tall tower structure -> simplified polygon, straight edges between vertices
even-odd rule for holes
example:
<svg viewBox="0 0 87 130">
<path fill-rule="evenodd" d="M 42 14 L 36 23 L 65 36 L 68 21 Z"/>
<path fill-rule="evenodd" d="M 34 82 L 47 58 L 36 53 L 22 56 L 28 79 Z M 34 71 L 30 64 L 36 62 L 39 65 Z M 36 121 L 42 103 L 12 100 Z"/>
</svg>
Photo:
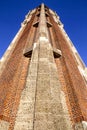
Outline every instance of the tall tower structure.
<svg viewBox="0 0 87 130">
<path fill-rule="evenodd" d="M 21 25 L 21 27 L 16 36 L 8 48 L 6 52 L 2 58 L 0 64 L 0 130 L 87 130 L 87 109 L 86 111 L 87 105 L 87 70 L 78 53 L 68 36 L 63 28 L 63 25 L 60 20 L 58 15 L 53 11 L 43 4 L 41 5 L 27 14 L 24 21 Z"/>
</svg>

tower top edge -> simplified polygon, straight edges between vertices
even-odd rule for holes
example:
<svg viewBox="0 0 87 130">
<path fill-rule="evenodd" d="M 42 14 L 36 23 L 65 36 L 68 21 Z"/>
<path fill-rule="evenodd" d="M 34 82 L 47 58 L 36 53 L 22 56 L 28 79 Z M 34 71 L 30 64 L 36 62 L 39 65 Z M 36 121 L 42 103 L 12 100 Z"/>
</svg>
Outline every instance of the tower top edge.
<svg viewBox="0 0 87 130">
<path fill-rule="evenodd" d="M 44 5 L 44 3 L 41 3 L 41 5 Z"/>
</svg>

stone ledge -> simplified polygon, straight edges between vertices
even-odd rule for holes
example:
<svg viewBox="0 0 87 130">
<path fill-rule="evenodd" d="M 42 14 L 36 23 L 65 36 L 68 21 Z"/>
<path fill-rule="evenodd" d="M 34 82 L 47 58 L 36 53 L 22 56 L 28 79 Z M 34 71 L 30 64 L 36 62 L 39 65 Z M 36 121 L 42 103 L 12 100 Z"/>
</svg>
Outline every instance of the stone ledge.
<svg viewBox="0 0 87 130">
<path fill-rule="evenodd" d="M 33 47 L 29 48 L 25 50 L 24 49 L 23 55 L 26 57 L 31 58 Z"/>
<path fill-rule="evenodd" d="M 60 50 L 55 48 L 53 48 L 54 59 L 55 58 L 59 58 L 62 54 Z"/>
</svg>

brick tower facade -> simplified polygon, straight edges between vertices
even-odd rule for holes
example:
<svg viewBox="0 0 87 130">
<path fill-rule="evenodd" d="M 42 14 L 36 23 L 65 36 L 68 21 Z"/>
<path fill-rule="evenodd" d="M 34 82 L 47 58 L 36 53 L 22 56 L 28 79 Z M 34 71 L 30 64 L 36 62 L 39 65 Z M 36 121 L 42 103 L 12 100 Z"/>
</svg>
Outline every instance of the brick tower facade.
<svg viewBox="0 0 87 130">
<path fill-rule="evenodd" d="M 78 53 L 68 36 L 64 30 L 63 25 L 60 20 L 58 15 L 53 11 L 43 4 L 41 5 L 27 14 L 24 21 L 21 25 L 20 29 L 5 53 L 0 62 L 0 130 L 87 130 L 87 122 L 86 124 L 87 118 L 87 70 Z"/>
</svg>

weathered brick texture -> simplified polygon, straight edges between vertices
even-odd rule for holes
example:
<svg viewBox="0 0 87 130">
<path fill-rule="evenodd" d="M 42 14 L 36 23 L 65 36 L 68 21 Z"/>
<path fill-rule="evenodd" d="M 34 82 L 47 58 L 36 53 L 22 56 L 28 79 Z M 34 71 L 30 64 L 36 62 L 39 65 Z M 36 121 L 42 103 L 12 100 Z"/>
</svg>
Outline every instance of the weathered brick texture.
<svg viewBox="0 0 87 130">
<path fill-rule="evenodd" d="M 61 130 L 72 130 L 70 129 L 77 130 L 83 130 L 82 121 L 87 121 L 87 110 L 86 112 L 87 104 L 86 98 L 87 96 L 86 83 L 83 78 L 78 68 L 78 63 L 73 52 L 70 47 L 67 38 L 63 32 L 61 28 L 62 27 L 61 23 L 57 17 L 55 13 L 54 13 L 47 7 L 43 5 L 38 7 L 29 14 L 29 18 L 26 18 L 21 26 L 25 26 L 24 30 L 19 36 L 15 43 L 15 45 L 11 53 L 8 53 L 7 58 L 3 63 L 7 63 L 2 67 L 0 74 L 0 130 L 20 130 L 36 130 Z M 54 49 L 62 52 L 62 57 L 55 57 L 54 53 Z M 23 55 L 27 52 L 31 51 L 30 55 Z"/>
<path fill-rule="evenodd" d="M 21 36 L 17 42 L 17 43 L 12 53 L 9 58 L 5 67 L 1 75 L 0 76 L 0 118 L 5 121 L 10 122 L 9 130 L 13 130 L 14 125 L 15 121 L 15 119 L 18 107 L 20 99 L 21 93 L 25 86 L 25 84 L 27 73 L 29 63 L 29 59 L 25 57 L 24 58 L 23 52 L 27 45 L 31 47 L 32 46 L 34 34 L 35 30 L 31 29 L 34 27 L 30 25 L 33 24 L 34 16 L 33 14 L 31 21 L 27 24 L 25 29 Z"/>
<path fill-rule="evenodd" d="M 85 97 L 86 99 L 87 94 L 86 85 L 78 69 L 78 68 L 75 57 L 74 56 L 67 42 L 67 37 L 66 39 L 64 35 L 61 30 L 61 29 L 57 23 L 55 22 L 51 16 L 50 14 L 50 20 L 52 24 L 52 30 L 51 28 L 52 34 L 52 39 L 54 39 L 53 44 L 53 46 L 55 46 L 61 50 L 62 52 L 62 58 L 61 56 L 60 61 L 56 60 L 57 68 L 58 66 L 58 71 L 60 75 L 60 81 L 64 90 L 64 91 L 66 95 L 66 97 L 69 113 L 70 111 L 71 119 L 74 123 L 79 122 L 83 120 L 87 120 L 87 113 L 85 108 L 87 108 L 87 103 Z M 60 69 L 61 66 L 61 71 L 59 71 Z"/>
</svg>

